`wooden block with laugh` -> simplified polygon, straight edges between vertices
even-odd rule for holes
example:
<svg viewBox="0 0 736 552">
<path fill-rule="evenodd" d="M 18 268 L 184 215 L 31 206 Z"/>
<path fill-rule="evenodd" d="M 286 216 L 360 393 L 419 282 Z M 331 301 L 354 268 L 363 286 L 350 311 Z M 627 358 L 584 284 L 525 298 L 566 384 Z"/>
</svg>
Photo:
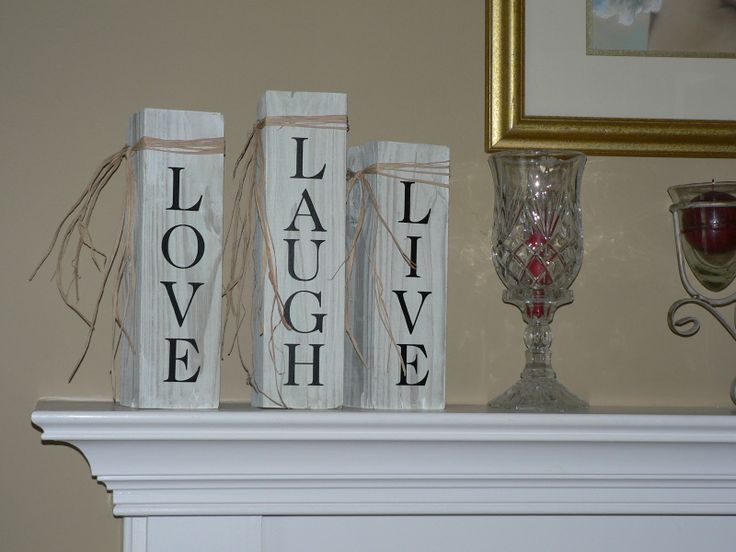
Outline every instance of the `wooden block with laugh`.
<svg viewBox="0 0 736 552">
<path fill-rule="evenodd" d="M 260 407 L 324 409 L 341 407 L 343 390 L 344 332 L 345 185 L 346 157 L 347 103 L 345 94 L 267 91 L 261 100 L 258 109 L 263 157 L 263 204 L 256 236 L 256 293 L 254 299 L 254 391 L 251 403 Z"/>
</svg>

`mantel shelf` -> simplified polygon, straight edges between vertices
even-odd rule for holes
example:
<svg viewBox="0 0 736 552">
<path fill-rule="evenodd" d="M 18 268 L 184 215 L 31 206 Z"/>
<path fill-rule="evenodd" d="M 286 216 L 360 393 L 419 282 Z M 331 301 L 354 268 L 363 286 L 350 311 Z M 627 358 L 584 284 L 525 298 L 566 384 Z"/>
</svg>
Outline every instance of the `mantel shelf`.
<svg viewBox="0 0 736 552">
<path fill-rule="evenodd" d="M 42 429 L 44 442 L 65 442 L 77 447 L 88 460 L 93 475 L 111 491 L 116 516 L 201 515 L 521 514 L 736 514 L 736 416 L 732 410 L 719 412 L 540 414 L 490 413 L 481 409 L 459 408 L 441 412 L 280 411 L 252 409 L 242 405 L 225 405 L 218 410 L 183 411 L 133 410 L 102 402 L 41 401 L 33 414 L 33 422 Z"/>
</svg>

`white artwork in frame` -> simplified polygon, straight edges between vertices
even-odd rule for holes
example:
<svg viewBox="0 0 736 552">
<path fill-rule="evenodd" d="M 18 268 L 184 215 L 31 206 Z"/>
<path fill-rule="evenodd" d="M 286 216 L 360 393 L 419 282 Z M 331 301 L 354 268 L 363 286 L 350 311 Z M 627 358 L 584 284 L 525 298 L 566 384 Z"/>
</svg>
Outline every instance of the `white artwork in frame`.
<svg viewBox="0 0 736 552">
<path fill-rule="evenodd" d="M 731 100 L 736 92 L 736 58 L 710 58 L 589 55 L 587 49 L 586 0 L 487 0 L 486 71 L 486 124 L 485 147 L 488 152 L 504 149 L 574 149 L 593 155 L 704 157 L 733 157 L 736 153 L 736 107 Z"/>
<path fill-rule="evenodd" d="M 586 5 L 579 0 L 525 0 L 525 112 L 530 115 L 556 116 L 736 120 L 736 60 L 727 58 L 699 58 L 586 55 Z"/>
</svg>

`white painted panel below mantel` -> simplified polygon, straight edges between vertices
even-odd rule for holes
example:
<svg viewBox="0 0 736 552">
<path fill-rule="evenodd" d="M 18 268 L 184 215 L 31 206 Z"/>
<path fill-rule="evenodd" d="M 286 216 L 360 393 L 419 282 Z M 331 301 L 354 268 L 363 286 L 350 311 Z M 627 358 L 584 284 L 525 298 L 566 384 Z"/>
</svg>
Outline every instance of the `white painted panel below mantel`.
<svg viewBox="0 0 736 552">
<path fill-rule="evenodd" d="M 157 517 L 148 519 L 146 530 L 146 550 L 151 551 L 192 552 L 258 552 L 262 551 L 261 536 L 261 518 L 245 516 L 198 516 L 192 517 L 177 516 L 173 517 Z"/>
<path fill-rule="evenodd" d="M 736 519 L 728 517 L 636 516 L 453 516 L 289 517 L 263 518 L 263 552 L 467 552 L 585 552 L 692 552 L 700 550 L 707 552 L 732 552 L 736 547 Z"/>
</svg>

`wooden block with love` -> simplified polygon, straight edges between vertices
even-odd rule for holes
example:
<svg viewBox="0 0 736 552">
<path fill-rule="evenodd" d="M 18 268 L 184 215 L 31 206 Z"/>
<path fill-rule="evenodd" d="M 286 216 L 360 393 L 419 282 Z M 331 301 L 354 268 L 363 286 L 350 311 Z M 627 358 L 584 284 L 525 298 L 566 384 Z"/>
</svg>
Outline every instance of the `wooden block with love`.
<svg viewBox="0 0 736 552">
<path fill-rule="evenodd" d="M 134 177 L 131 212 L 131 255 L 123 279 L 121 307 L 127 338 L 122 336 L 119 399 L 124 406 L 146 408 L 215 408 L 219 405 L 222 229 L 222 201 L 224 158 L 224 125 L 221 113 L 145 109 L 130 118 L 129 144 L 136 147 L 130 159 Z"/>
</svg>

